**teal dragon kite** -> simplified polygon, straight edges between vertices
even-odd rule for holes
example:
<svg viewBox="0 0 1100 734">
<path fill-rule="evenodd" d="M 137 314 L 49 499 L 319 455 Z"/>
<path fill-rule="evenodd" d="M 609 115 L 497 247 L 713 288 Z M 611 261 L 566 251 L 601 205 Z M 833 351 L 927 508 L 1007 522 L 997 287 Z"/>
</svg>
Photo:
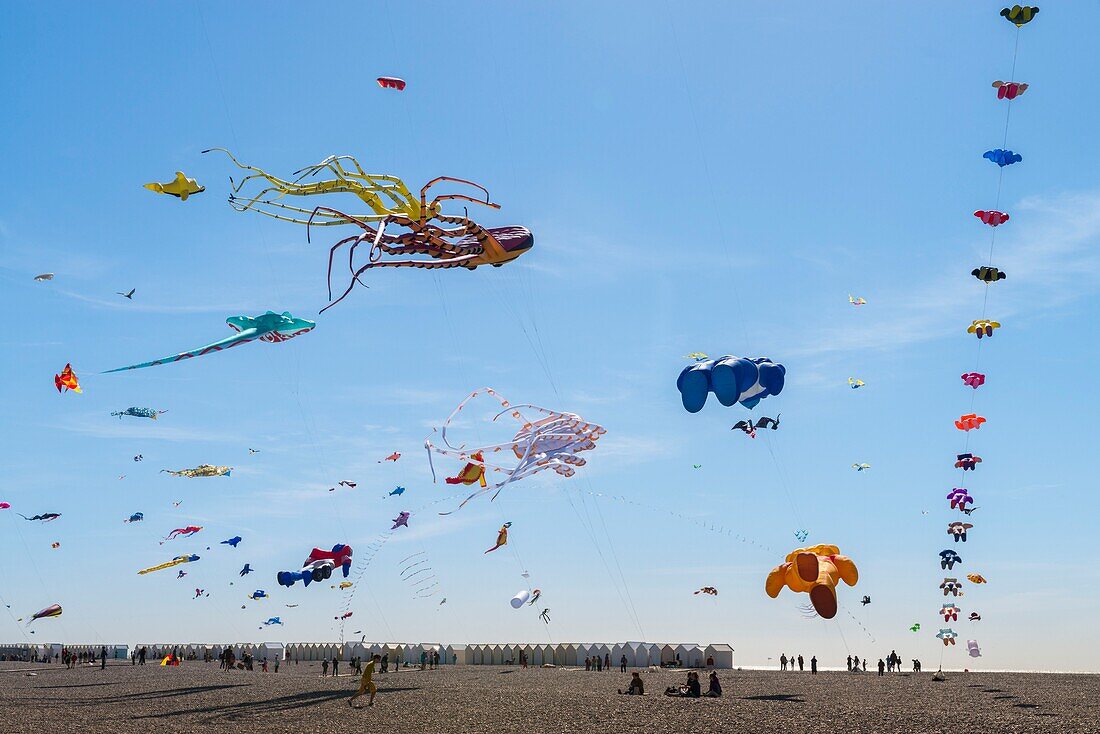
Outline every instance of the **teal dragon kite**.
<svg viewBox="0 0 1100 734">
<path fill-rule="evenodd" d="M 178 361 L 215 352 L 256 340 L 274 343 L 286 341 L 294 337 L 308 332 L 315 328 L 315 322 L 294 317 L 288 311 L 280 314 L 269 311 L 256 317 L 236 316 L 228 318 L 225 322 L 238 333 L 200 348 L 146 362 L 109 370 L 104 373 L 117 372 L 155 366 Z"/>
<path fill-rule="evenodd" d="M 112 412 L 110 416 L 117 416 L 121 419 L 123 416 L 127 416 L 149 418 L 153 420 L 157 420 L 159 415 L 168 411 L 141 407 L 130 407 L 123 411 L 117 412 Z"/>
</svg>

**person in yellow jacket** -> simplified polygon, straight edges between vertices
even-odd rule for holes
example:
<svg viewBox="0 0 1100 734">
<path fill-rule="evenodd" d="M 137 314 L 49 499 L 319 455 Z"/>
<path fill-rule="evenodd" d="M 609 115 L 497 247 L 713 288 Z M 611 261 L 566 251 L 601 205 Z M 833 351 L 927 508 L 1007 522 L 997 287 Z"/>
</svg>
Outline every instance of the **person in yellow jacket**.
<svg viewBox="0 0 1100 734">
<path fill-rule="evenodd" d="M 369 662 L 364 666 L 360 684 L 358 689 L 354 695 L 349 699 L 349 706 L 354 706 L 355 700 L 369 691 L 370 695 L 368 705 L 372 707 L 377 690 L 377 686 L 372 682 L 372 676 L 382 657 L 378 654 L 374 654 Z"/>
</svg>

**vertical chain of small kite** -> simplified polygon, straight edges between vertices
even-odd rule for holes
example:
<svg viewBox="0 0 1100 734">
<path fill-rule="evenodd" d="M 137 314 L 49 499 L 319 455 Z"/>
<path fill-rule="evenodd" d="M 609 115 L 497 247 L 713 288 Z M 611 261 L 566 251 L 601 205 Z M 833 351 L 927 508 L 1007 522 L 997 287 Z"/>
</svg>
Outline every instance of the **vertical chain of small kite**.
<svg viewBox="0 0 1100 734">
<path fill-rule="evenodd" d="M 1013 101 L 1016 94 L 1005 94 L 1006 110 L 1001 149 L 1007 151 L 1007 146 Z M 1015 75 L 1019 50 L 1020 26 L 1016 26 L 1010 75 L 1005 81 L 1009 84 L 1016 83 Z M 981 311 L 981 319 L 986 320 L 988 311 L 990 287 L 996 282 L 979 279 L 982 284 L 983 292 Z M 998 169 L 994 211 L 1000 211 L 1000 205 L 1003 189 L 1005 166 L 998 165 Z M 991 268 L 995 251 L 997 227 L 991 228 L 988 254 L 984 265 Z M 974 363 L 974 372 L 978 372 L 981 364 L 983 338 L 977 340 Z M 974 414 L 978 388 L 971 388 L 971 396 L 969 412 Z M 964 452 L 970 452 L 971 435 L 972 431 L 965 431 Z M 943 653 L 947 646 L 946 644 L 941 647 L 940 666 L 942 669 Z"/>
</svg>

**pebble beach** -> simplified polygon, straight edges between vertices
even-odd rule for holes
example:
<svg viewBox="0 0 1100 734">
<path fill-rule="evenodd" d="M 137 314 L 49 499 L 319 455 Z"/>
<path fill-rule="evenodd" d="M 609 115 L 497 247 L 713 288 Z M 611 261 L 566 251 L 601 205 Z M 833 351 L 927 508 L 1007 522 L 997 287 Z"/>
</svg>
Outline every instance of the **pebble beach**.
<svg viewBox="0 0 1100 734">
<path fill-rule="evenodd" d="M 374 676 L 380 690 L 372 708 L 362 699 L 353 710 L 347 702 L 359 679 L 353 674 L 322 678 L 319 664 L 283 665 L 278 673 L 220 671 L 217 663 L 187 662 L 177 668 L 112 662 L 106 669 L 0 662 L 0 704 L 5 732 L 35 734 L 77 727 L 88 734 L 110 734 L 145 731 L 190 732 L 211 726 L 254 732 L 339 734 L 383 728 L 387 731 L 500 734 L 504 732 L 773 732 L 791 733 L 878 732 L 885 734 L 1041 732 L 1100 732 L 1100 675 L 997 673 L 946 673 L 946 682 L 933 682 L 931 673 L 910 674 L 795 673 L 727 670 L 719 672 L 725 694 L 721 699 L 680 699 L 663 696 L 664 688 L 684 682 L 684 670 L 644 670 L 645 697 L 620 696 L 615 691 L 628 685 L 629 674 L 560 668 L 523 670 L 516 667 L 462 666 L 422 671 L 414 669 Z"/>
</svg>

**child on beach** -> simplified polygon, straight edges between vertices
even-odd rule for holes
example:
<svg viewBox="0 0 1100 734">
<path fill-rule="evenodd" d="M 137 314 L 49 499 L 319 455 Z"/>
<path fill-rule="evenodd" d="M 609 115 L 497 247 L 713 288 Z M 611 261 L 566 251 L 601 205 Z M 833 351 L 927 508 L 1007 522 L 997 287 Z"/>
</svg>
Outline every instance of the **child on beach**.
<svg viewBox="0 0 1100 734">
<path fill-rule="evenodd" d="M 377 691 L 376 685 L 373 683 L 372 678 L 376 665 L 381 661 L 381 656 L 375 653 L 364 668 L 364 670 L 359 687 L 354 695 L 349 700 L 349 706 L 354 706 L 354 701 L 368 691 L 370 694 L 368 707 L 373 706 L 373 702 Z"/>
<path fill-rule="evenodd" d="M 617 691 L 621 695 L 644 695 L 644 685 L 639 673 L 637 672 L 633 672 L 629 687 L 625 692 L 620 689 Z"/>
</svg>

